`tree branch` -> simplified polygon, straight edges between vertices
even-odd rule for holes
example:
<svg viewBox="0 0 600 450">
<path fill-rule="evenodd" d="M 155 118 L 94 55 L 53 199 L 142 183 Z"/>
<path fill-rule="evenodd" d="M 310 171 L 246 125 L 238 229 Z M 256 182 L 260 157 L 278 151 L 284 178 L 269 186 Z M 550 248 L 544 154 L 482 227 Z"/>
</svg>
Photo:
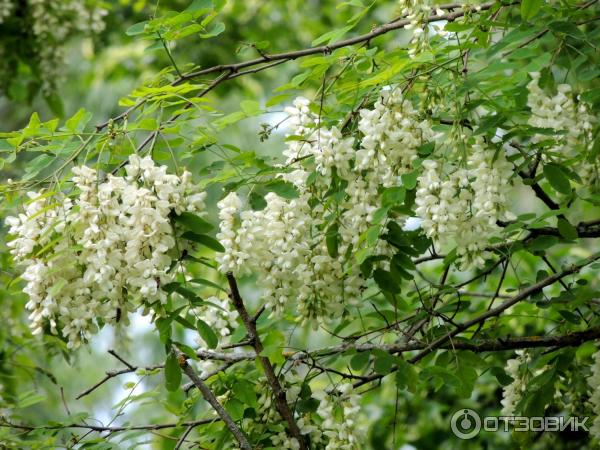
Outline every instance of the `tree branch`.
<svg viewBox="0 0 600 450">
<path fill-rule="evenodd" d="M 231 417 L 219 402 L 214 394 L 201 379 L 190 365 L 188 364 L 186 356 L 179 352 L 178 353 L 178 358 L 180 362 L 180 366 L 189 378 L 200 391 L 205 399 L 213 408 L 221 418 L 239 443 L 241 449 L 247 450 L 251 450 L 252 448 L 246 437 Z"/>
<path fill-rule="evenodd" d="M 225 353 L 202 349 L 196 350 L 196 356 L 204 360 L 217 360 L 226 362 L 220 369 L 202 375 L 201 379 L 204 381 L 218 373 L 226 369 L 237 362 L 244 360 L 252 359 L 256 356 L 245 353 Z M 105 377 L 91 387 L 79 394 L 76 398 L 78 400 L 94 391 L 108 381 L 113 378 L 123 374 L 135 372 L 139 369 L 150 371 L 163 368 L 165 364 L 158 364 L 153 366 L 143 367 L 134 366 L 110 350 L 109 353 L 121 361 L 128 368 L 117 370 L 112 370 L 105 372 Z M 186 391 L 190 389 L 188 387 Z"/>
<path fill-rule="evenodd" d="M 600 326 L 583 331 L 569 333 L 564 335 L 546 336 L 531 336 L 512 338 L 481 339 L 477 340 L 455 340 L 450 343 L 440 345 L 439 349 L 468 350 L 479 353 L 484 352 L 495 352 L 518 349 L 548 347 L 554 347 L 558 348 L 578 346 L 585 342 L 600 338 Z M 423 349 L 427 347 L 427 343 L 397 344 L 374 344 L 370 343 L 360 344 L 349 343 L 337 346 L 328 347 L 308 352 L 298 352 L 287 355 L 289 361 L 298 361 L 335 355 L 348 351 L 365 352 L 380 350 L 393 354 L 400 354 Z"/>
<path fill-rule="evenodd" d="M 477 317 L 462 324 L 457 325 L 453 330 L 429 344 L 426 348 L 409 361 L 413 364 L 417 362 L 451 338 L 477 324 L 495 316 L 499 315 L 507 309 L 521 301 L 540 291 L 544 288 L 556 282 L 569 275 L 577 272 L 587 265 L 599 259 L 600 259 L 600 254 L 595 254 L 576 264 L 574 264 L 560 272 L 552 275 L 531 286 L 527 287 L 514 297 L 495 308 L 489 310 Z"/>
<path fill-rule="evenodd" d="M 275 405 L 282 418 L 287 422 L 288 426 L 289 434 L 298 441 L 301 450 L 305 450 L 306 446 L 304 439 L 294 419 L 293 414 L 288 405 L 285 392 L 282 387 L 270 361 L 266 356 L 259 356 L 263 350 L 263 346 L 257 331 L 255 322 L 248 312 L 240 295 L 236 280 L 232 273 L 228 272 L 226 275 L 230 288 L 230 297 L 247 330 L 247 334 L 254 348 L 259 361 L 264 371 L 268 382 L 274 395 Z"/>
<path fill-rule="evenodd" d="M 415 364 L 433 351 L 440 348 L 456 348 L 457 341 L 451 341 L 449 345 L 445 343 L 460 333 L 465 331 L 474 325 L 478 324 L 492 317 L 499 315 L 507 309 L 519 302 L 540 291 L 544 288 L 571 274 L 576 273 L 584 267 L 600 259 L 600 254 L 595 254 L 576 264 L 574 264 L 560 272 L 552 275 L 525 289 L 518 294 L 496 308 L 489 310 L 477 317 L 462 324 L 458 324 L 452 331 L 430 343 L 425 345 L 422 351 L 408 361 L 410 364 Z M 365 379 L 354 383 L 354 387 L 358 387 L 373 381 L 383 378 L 386 375 L 378 374 L 372 374 Z M 391 373 L 398 369 L 395 365 L 390 372 Z M 592 329 L 591 335 L 594 336 L 596 329 Z"/>
<path fill-rule="evenodd" d="M 306 56 L 317 54 L 328 54 L 335 50 L 360 43 L 368 42 L 375 38 L 391 31 L 403 28 L 412 22 L 408 19 L 400 18 L 374 28 L 371 32 L 351 38 L 339 41 L 333 44 L 274 54 L 265 54 L 258 58 L 237 63 L 223 64 L 214 66 L 204 69 L 193 71 L 178 78 L 171 83 L 172 87 L 178 85 L 188 80 L 201 76 L 220 72 L 223 76 L 212 81 L 219 80 L 209 90 L 224 81 L 236 78 L 243 75 L 256 73 L 274 66 Z M 459 8 L 456 3 L 435 7 L 453 12 L 438 16 L 434 15 L 425 20 L 426 23 L 443 20 L 451 22 L 465 15 L 472 7 L 459 11 L 452 11 Z M 105 122 L 96 126 L 96 131 L 100 132 L 110 124 L 125 118 L 136 109 L 143 105 L 146 100 L 141 100 L 124 112 Z M 479 11 L 486 11 L 499 3 L 493 1 L 479 5 Z M 198 97 L 204 96 L 207 92 L 201 92 Z M 252 69 L 240 72 L 240 70 L 251 67 Z M 511 5 L 519 2 L 512 2 Z"/>
<path fill-rule="evenodd" d="M 192 78 L 217 72 L 231 71 L 234 73 L 245 68 L 262 64 L 268 62 L 272 62 L 282 60 L 289 61 L 316 54 L 328 54 L 335 50 L 360 43 L 370 41 L 375 38 L 391 31 L 403 28 L 411 23 L 411 19 L 401 19 L 384 24 L 377 27 L 370 32 L 365 34 L 342 40 L 332 44 L 312 47 L 295 51 L 284 52 L 270 55 L 266 54 L 259 58 L 232 64 L 217 65 L 212 67 L 191 72 L 185 75 L 175 82 L 175 85 Z M 434 14 L 425 20 L 426 23 L 445 20 L 451 22 L 465 15 L 465 14 L 473 8 L 465 8 L 464 10 L 453 12 L 438 16 Z M 483 11 L 502 4 L 494 1 L 479 5 L 479 10 Z"/>
<path fill-rule="evenodd" d="M 137 430 L 145 430 L 150 431 L 170 428 L 193 427 L 217 422 L 221 419 L 216 418 L 204 419 L 194 421 L 144 425 L 126 426 L 100 426 L 84 424 L 68 424 L 36 426 L 9 422 L 6 418 L 0 415 L 0 427 L 19 429 L 24 431 L 47 430 L 74 429 L 84 429 L 101 433 L 104 432 L 114 433 Z"/>
</svg>

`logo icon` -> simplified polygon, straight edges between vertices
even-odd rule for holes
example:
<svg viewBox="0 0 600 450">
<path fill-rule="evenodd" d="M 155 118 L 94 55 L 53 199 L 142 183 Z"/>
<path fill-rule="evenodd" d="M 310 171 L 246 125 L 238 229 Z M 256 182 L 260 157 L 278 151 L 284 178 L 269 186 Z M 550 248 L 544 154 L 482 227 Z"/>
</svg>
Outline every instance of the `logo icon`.
<svg viewBox="0 0 600 450">
<path fill-rule="evenodd" d="M 481 428 L 481 419 L 476 411 L 469 409 L 461 409 L 454 413 L 451 419 L 451 430 L 456 437 L 466 440 L 471 439 L 477 435 Z"/>
</svg>

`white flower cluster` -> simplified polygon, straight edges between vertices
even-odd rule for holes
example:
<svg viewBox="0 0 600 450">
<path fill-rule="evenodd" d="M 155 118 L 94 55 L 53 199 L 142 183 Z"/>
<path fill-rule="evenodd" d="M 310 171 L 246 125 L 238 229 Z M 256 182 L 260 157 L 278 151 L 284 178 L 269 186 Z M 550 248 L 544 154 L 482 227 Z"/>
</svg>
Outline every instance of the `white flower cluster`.
<svg viewBox="0 0 600 450">
<path fill-rule="evenodd" d="M 428 0 L 400 0 L 400 4 L 402 16 L 411 22 L 403 28 L 413 32 L 411 40 L 411 44 L 408 51 L 409 56 L 413 57 L 422 51 L 427 48 L 428 42 L 429 29 L 427 20 L 430 16 L 432 8 Z M 443 11 L 436 11 L 436 15 L 443 15 Z"/>
<path fill-rule="evenodd" d="M 359 425 L 359 415 L 360 411 L 359 398 L 354 392 L 351 383 L 342 383 L 337 388 L 338 396 L 334 398 L 327 395 L 323 397 L 317 409 L 317 413 L 323 420 L 320 426 L 320 430 L 327 439 L 327 443 L 324 450 L 354 450 L 362 448 L 362 431 Z"/>
<path fill-rule="evenodd" d="M 429 122 L 421 119 L 408 100 L 404 99 L 399 90 L 385 89 L 371 110 L 360 110 L 359 130 L 364 135 L 357 148 L 355 138 L 342 136 L 341 129 L 321 127 L 319 116 L 311 112 L 309 100 L 297 98 L 292 107 L 286 108 L 291 124 L 291 137 L 283 153 L 292 172 L 283 174 L 283 179 L 293 184 L 301 195 L 288 201 L 271 192 L 265 197 L 267 207 L 261 211 L 243 210 L 241 200 L 232 192 L 219 203 L 221 225 L 218 237 L 227 251 L 218 257 L 221 270 L 240 274 L 257 272 L 270 308 L 277 314 L 292 300 L 297 301 L 300 314 L 303 319 L 337 316 L 343 309 L 343 305 L 359 300 L 365 284 L 355 259 L 346 255 L 351 250 L 356 251 L 361 244 L 360 237 L 374 222 L 374 213 L 381 207 L 380 188 L 401 186 L 401 175 L 412 171 L 412 163 L 417 157 L 417 148 L 436 137 Z M 326 217 L 332 213 L 321 199 L 331 187 L 334 173 L 346 183 L 345 194 L 336 222 L 339 233 L 337 255 L 332 256 L 328 250 L 325 237 Z M 382 240 L 373 251 L 386 255 L 389 250 Z M 313 168 L 317 175 L 309 184 L 309 168 Z"/>
<path fill-rule="evenodd" d="M 598 179 L 598 162 L 591 162 L 586 158 L 593 146 L 593 129 L 595 121 L 593 115 L 589 113 L 589 108 L 586 103 L 580 100 L 576 105 L 573 99 L 572 87 L 567 84 L 561 84 L 557 86 L 557 93 L 553 96 L 548 95 L 539 85 L 541 74 L 533 71 L 530 75 L 532 79 L 527 85 L 528 93 L 527 104 L 531 111 L 531 115 L 528 120 L 528 124 L 534 127 L 551 129 L 564 133 L 553 137 L 555 145 L 548 150 L 566 158 L 574 158 L 578 157 L 581 159 L 577 172 L 587 185 Z M 532 142 L 538 142 L 549 139 L 548 135 L 537 134 L 532 137 Z"/>
<path fill-rule="evenodd" d="M 591 392 L 590 398 L 590 402 L 592 406 L 592 411 L 596 416 L 590 429 L 590 433 L 595 439 L 600 440 L 600 351 L 596 351 L 593 356 L 594 361 L 591 367 L 591 374 L 587 381 Z"/>
<path fill-rule="evenodd" d="M 338 284 L 332 275 L 326 281 L 335 284 L 327 285 L 325 281 L 311 286 L 311 275 L 319 269 L 317 249 L 311 249 L 309 235 L 310 218 L 307 203 L 300 198 L 288 201 L 272 193 L 266 195 L 265 200 L 267 204 L 264 210 L 255 211 L 251 210 L 240 211 L 241 202 L 235 193 L 231 193 L 219 203 L 221 226 L 220 232 L 217 236 L 227 251 L 217 256 L 222 271 L 231 271 L 237 274 L 256 272 L 260 275 L 260 283 L 264 291 L 264 295 L 274 312 L 280 312 L 289 301 L 297 297 L 302 309 L 311 297 L 315 289 L 324 288 L 320 295 L 324 295 Z M 309 267 L 307 263 L 312 259 L 316 266 Z M 307 316 L 313 315 L 308 311 L 304 311 Z M 320 314 L 321 310 L 312 313 Z"/>
<path fill-rule="evenodd" d="M 521 366 L 530 362 L 531 360 L 530 355 L 521 350 L 517 352 L 517 358 L 507 360 L 506 371 L 507 373 L 514 381 L 503 388 L 502 411 L 502 416 L 516 416 L 516 407 L 520 401 L 523 393 L 526 389 L 526 386 L 523 375 L 521 371 Z"/>
<path fill-rule="evenodd" d="M 0 0 L 0 24 L 9 20 L 14 21 L 13 28 L 31 32 L 23 37 L 23 47 L 29 52 L 24 60 L 33 60 L 29 53 L 33 53 L 38 72 L 42 75 L 42 89 L 46 92 L 52 91 L 59 75 L 64 58 L 64 46 L 67 39 L 76 33 L 93 34 L 100 33 L 104 28 L 104 17 L 108 12 L 95 0 L 63 0 L 59 1 L 37 0 L 30 0 L 23 6 L 16 0 Z M 12 39 L 5 44 L 0 39 L 0 47 L 13 44 Z M 12 73 L 7 73 L 0 76 L 5 77 L 11 77 Z M 19 15 L 11 14 L 18 7 Z"/>
<path fill-rule="evenodd" d="M 424 170 L 418 181 L 418 187 L 416 199 L 416 215 L 422 219 L 422 227 L 435 243 L 442 245 L 452 244 L 456 246 L 459 266 L 464 268 L 472 264 L 481 266 L 488 255 L 484 250 L 492 236 L 496 235 L 500 229 L 497 220 L 514 220 L 514 216 L 507 208 L 507 197 L 510 187 L 510 179 L 513 174 L 512 167 L 501 152 L 496 153 L 493 148 L 487 147 L 481 139 L 477 139 L 471 148 L 466 168 L 450 167 L 450 173 L 445 174 L 443 164 L 430 160 L 423 161 Z"/>
<path fill-rule="evenodd" d="M 319 405 L 315 412 L 302 414 L 297 413 L 295 419 L 301 434 L 306 437 L 310 444 L 309 448 L 315 450 L 356 450 L 362 448 L 364 432 L 359 402 L 360 398 L 354 391 L 351 383 L 341 383 L 336 388 L 334 393 L 327 393 L 323 391 L 314 392 L 313 396 L 319 400 Z M 258 400 L 257 417 L 244 419 L 244 428 L 254 433 L 265 433 L 265 425 L 271 434 L 270 438 L 273 446 L 279 449 L 298 450 L 299 445 L 298 441 L 287 434 L 281 423 L 281 419 L 273 403 L 271 392 L 260 388 L 261 380 L 256 384 Z M 289 405 L 295 405 L 298 401 L 304 376 L 293 369 L 285 373 L 284 382 L 284 389 L 286 393 L 286 400 Z"/>
<path fill-rule="evenodd" d="M 30 320 L 34 334 L 42 333 L 46 324 L 52 334 L 60 334 L 68 340 L 69 347 L 77 347 L 94 333 L 101 323 L 114 323 L 141 302 L 147 305 L 166 302 L 167 295 L 160 286 L 173 281 L 174 274 L 169 272 L 176 243 L 171 220 L 171 213 L 203 212 L 205 193 L 196 192 L 191 183 L 191 174 L 185 171 L 181 177 L 167 173 L 166 166 L 157 167 L 150 157 L 140 158 L 133 154 L 125 168 L 127 175 L 123 177 L 108 175 L 104 182 L 100 182 L 98 172 L 86 166 L 73 168 L 73 182 L 80 194 L 73 200 L 60 194 L 29 193 L 30 200 L 23 213 L 5 220 L 15 238 L 8 243 L 15 261 L 27 266 L 22 278 L 28 283 L 24 290 L 30 297 L 26 307 L 31 311 Z"/>
<path fill-rule="evenodd" d="M 214 330 L 218 330 L 222 344 L 226 344 L 228 338 L 237 327 L 238 312 L 233 307 L 229 298 L 221 299 L 215 296 L 211 296 L 206 299 L 207 304 L 203 305 L 196 309 L 197 314 Z"/>
</svg>

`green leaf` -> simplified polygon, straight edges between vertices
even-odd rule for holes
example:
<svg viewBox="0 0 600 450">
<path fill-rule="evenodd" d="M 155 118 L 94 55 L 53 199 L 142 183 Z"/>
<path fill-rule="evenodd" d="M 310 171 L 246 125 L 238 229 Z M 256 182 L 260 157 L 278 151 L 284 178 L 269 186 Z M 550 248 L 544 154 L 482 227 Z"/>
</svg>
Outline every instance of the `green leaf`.
<svg viewBox="0 0 600 450">
<path fill-rule="evenodd" d="M 201 33 L 200 36 L 202 38 L 207 38 L 214 37 L 222 33 L 225 29 L 225 24 L 222 22 L 216 22 L 212 27 L 207 33 Z"/>
<path fill-rule="evenodd" d="M 568 35 L 572 37 L 580 39 L 584 37 L 583 32 L 577 28 L 576 24 L 566 21 L 556 21 L 549 23 L 548 28 L 553 32 L 559 34 L 563 34 Z"/>
<path fill-rule="evenodd" d="M 249 194 L 248 199 L 248 201 L 251 207 L 254 211 L 259 211 L 264 209 L 267 205 L 266 200 L 265 200 L 263 195 L 257 192 L 253 191 Z"/>
<path fill-rule="evenodd" d="M 380 288 L 384 291 L 391 293 L 400 293 L 400 288 L 397 281 L 394 278 L 391 273 L 378 267 L 374 272 L 373 276 L 375 281 Z"/>
<path fill-rule="evenodd" d="M 315 39 L 311 44 L 313 46 L 317 46 L 326 42 L 329 44 L 340 39 L 342 37 L 349 31 L 353 28 L 353 24 L 340 29 L 336 29 L 329 31 Z"/>
<path fill-rule="evenodd" d="M 143 34 L 147 23 L 147 21 L 142 21 L 144 22 L 139 22 L 129 27 L 126 31 L 126 35 L 131 36 L 140 35 L 138 34 Z"/>
<path fill-rule="evenodd" d="M 415 270 L 416 268 L 415 264 L 414 263 L 410 257 L 400 252 L 399 252 L 394 255 L 392 259 L 392 263 L 404 269 L 409 270 Z"/>
<path fill-rule="evenodd" d="M 172 328 L 172 320 L 167 318 L 159 318 L 155 320 L 155 325 L 159 332 L 160 341 L 164 344 L 171 338 Z"/>
<path fill-rule="evenodd" d="M 415 188 L 417 183 L 417 172 L 413 171 L 413 172 L 401 175 L 402 185 L 407 188 L 406 189 L 410 190 Z"/>
<path fill-rule="evenodd" d="M 47 399 L 42 395 L 37 393 L 36 390 L 27 390 L 27 391 L 20 393 L 17 399 L 17 408 L 25 408 L 41 402 Z"/>
<path fill-rule="evenodd" d="M 186 9 L 185 11 L 191 12 L 202 11 L 212 10 L 213 9 L 213 5 L 211 0 L 194 0 Z"/>
<path fill-rule="evenodd" d="M 542 5 L 542 0 L 522 0 L 521 6 L 520 10 L 522 19 L 528 21 L 536 15 L 540 9 Z"/>
<path fill-rule="evenodd" d="M 189 230 L 198 233 L 205 233 L 211 231 L 214 227 L 213 225 L 200 217 L 192 213 L 184 212 L 179 215 L 176 215 L 173 217 L 175 221 L 183 226 Z"/>
<path fill-rule="evenodd" d="M 434 151 L 435 147 L 435 142 L 429 142 L 425 144 L 424 144 L 417 148 L 417 153 L 421 156 L 427 156 L 431 154 Z"/>
<path fill-rule="evenodd" d="M 92 117 L 91 113 L 87 112 L 82 108 L 74 115 L 66 121 L 65 126 L 66 129 L 74 133 L 83 131 L 86 125 Z"/>
<path fill-rule="evenodd" d="M 492 367 L 491 366 L 490 371 L 496 378 L 501 385 L 504 386 L 508 385 L 514 381 L 514 379 L 507 374 L 506 373 L 504 369 L 504 368 L 495 366 L 497 367 Z"/>
<path fill-rule="evenodd" d="M 272 192 L 283 198 L 287 199 L 291 199 L 298 198 L 299 194 L 297 190 L 294 185 L 288 182 L 281 180 L 274 180 L 264 185 L 264 187 L 268 192 Z"/>
<path fill-rule="evenodd" d="M 191 280 L 188 282 L 193 283 L 200 284 L 214 288 L 220 290 L 224 292 L 228 291 L 216 283 L 213 282 L 209 280 L 201 278 L 195 278 Z"/>
<path fill-rule="evenodd" d="M 179 387 L 181 382 L 182 377 L 181 368 L 176 354 L 171 351 L 168 355 L 166 361 L 164 369 L 165 379 L 165 385 L 168 391 L 172 392 L 176 391 Z"/>
<path fill-rule="evenodd" d="M 261 111 L 259 102 L 254 100 L 243 100 L 240 104 L 240 106 L 242 110 L 245 114 L 249 116 L 253 116 L 259 114 Z"/>
<path fill-rule="evenodd" d="M 350 366 L 353 370 L 358 371 L 364 369 L 368 363 L 369 362 L 370 354 L 369 352 L 359 352 L 352 357 L 350 361 Z"/>
<path fill-rule="evenodd" d="M 264 347 L 260 355 L 269 358 L 270 361 L 276 364 L 283 364 L 285 361 L 282 350 L 285 346 L 285 337 L 282 332 L 276 329 L 271 329 L 266 335 L 263 339 L 263 343 Z"/>
<path fill-rule="evenodd" d="M 543 171 L 545 177 L 553 188 L 558 192 L 569 196 L 572 192 L 569 179 L 565 173 L 559 165 L 553 163 L 549 163 L 544 166 Z"/>
<path fill-rule="evenodd" d="M 166 284 L 161 288 L 166 292 L 169 293 L 175 292 L 187 299 L 193 301 L 198 301 L 198 296 L 194 292 L 181 285 L 181 283 L 177 282 L 174 282 Z"/>
<path fill-rule="evenodd" d="M 577 239 L 578 235 L 578 232 L 575 226 L 573 226 L 567 219 L 560 217 L 557 222 L 557 227 L 561 236 L 568 240 Z"/>
<path fill-rule="evenodd" d="M 181 236 L 185 239 L 201 244 L 217 252 L 223 252 L 226 250 L 219 241 L 207 235 L 203 234 L 199 234 L 189 231 L 186 232 Z"/>
<path fill-rule="evenodd" d="M 328 253 L 332 258 L 336 258 L 338 255 L 338 250 L 339 232 L 337 223 L 333 223 L 335 224 L 330 225 L 326 233 L 325 237 Z"/>
<path fill-rule="evenodd" d="M 253 384 L 245 380 L 236 380 L 234 384 L 232 389 L 235 397 L 245 404 L 249 406 L 253 407 L 257 406 L 257 396 Z"/>
<path fill-rule="evenodd" d="M 557 244 L 559 240 L 556 236 L 548 235 L 544 235 L 534 238 L 527 246 L 527 248 L 534 251 L 542 251 L 547 249 Z"/>
<path fill-rule="evenodd" d="M 198 318 L 196 326 L 201 338 L 202 338 L 210 349 L 216 348 L 218 344 L 218 337 L 212 329 L 207 323 Z"/>
<path fill-rule="evenodd" d="M 224 406 L 227 411 L 230 415 L 233 420 L 236 421 L 241 420 L 243 417 L 245 408 L 243 403 L 235 398 L 230 398 Z"/>
<path fill-rule="evenodd" d="M 383 375 L 389 374 L 395 362 L 396 358 L 387 352 L 380 350 L 374 350 L 373 353 L 375 357 L 374 365 L 373 367 L 376 373 Z"/>
<path fill-rule="evenodd" d="M 410 392 L 415 392 L 418 381 L 418 376 L 414 366 L 413 366 L 404 360 L 398 357 L 397 362 L 398 367 L 396 371 L 396 378 L 395 376 L 396 385 L 400 390 L 407 388 Z"/>
<path fill-rule="evenodd" d="M 386 207 L 387 206 L 391 206 L 398 205 L 403 203 L 406 195 L 406 189 L 403 187 L 396 186 L 398 187 L 393 187 L 387 188 L 382 192 L 381 198 L 382 206 Z"/>
<path fill-rule="evenodd" d="M 577 315 L 567 310 L 558 310 L 559 314 L 568 322 L 575 324 L 579 324 L 581 322 L 581 318 Z"/>
<path fill-rule="evenodd" d="M 173 342 L 174 345 L 178 348 L 186 355 L 191 359 L 198 360 L 200 358 L 196 355 L 196 351 L 191 347 L 185 344 L 178 342 Z"/>
</svg>

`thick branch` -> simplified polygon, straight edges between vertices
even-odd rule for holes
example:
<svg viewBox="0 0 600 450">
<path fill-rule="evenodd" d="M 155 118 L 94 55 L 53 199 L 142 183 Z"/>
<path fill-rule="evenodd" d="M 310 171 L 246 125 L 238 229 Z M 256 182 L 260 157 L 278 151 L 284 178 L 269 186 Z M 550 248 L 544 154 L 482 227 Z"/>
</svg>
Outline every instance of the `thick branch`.
<svg viewBox="0 0 600 450">
<path fill-rule="evenodd" d="M 475 352 L 496 352 L 516 349 L 553 347 L 558 348 L 578 346 L 585 342 L 600 338 L 600 327 L 595 327 L 584 331 L 569 333 L 564 335 L 546 336 L 532 336 L 502 339 L 456 340 L 440 345 L 440 349 L 467 350 Z M 297 361 L 340 354 L 347 351 L 366 352 L 376 350 L 381 350 L 393 354 L 398 354 L 427 348 L 427 343 L 395 344 L 356 344 L 350 343 L 316 350 L 309 352 L 298 352 L 288 355 L 288 360 Z"/>
<path fill-rule="evenodd" d="M 302 450 L 307 449 L 304 440 L 287 402 L 285 392 L 282 387 L 270 361 L 266 356 L 259 356 L 263 350 L 263 346 L 257 331 L 255 322 L 248 312 L 240 295 L 236 280 L 232 273 L 228 272 L 226 275 L 230 286 L 230 297 L 247 330 L 247 334 L 252 343 L 259 361 L 264 370 L 267 381 L 273 391 L 276 408 L 283 419 L 287 422 L 290 435 L 297 440 Z"/>
<path fill-rule="evenodd" d="M 258 65 L 269 62 L 283 60 L 288 61 L 316 54 L 328 54 L 335 50 L 345 47 L 369 41 L 375 38 L 391 31 L 403 28 L 411 23 L 411 19 L 402 19 L 385 24 L 375 28 L 371 32 L 358 36 L 339 41 L 330 45 L 323 45 L 300 50 L 269 55 L 267 54 L 255 59 L 232 64 L 219 65 L 204 69 L 192 72 L 183 76 L 176 84 L 192 78 L 217 72 L 230 71 L 234 73 L 245 68 Z M 465 15 L 470 8 L 438 16 L 434 14 L 424 21 L 427 23 L 444 20 L 450 22 Z M 479 6 L 480 10 L 487 10 L 500 3 L 497 2 L 488 2 Z"/>
<path fill-rule="evenodd" d="M 251 450 L 251 446 L 246 437 L 224 408 L 219 402 L 214 394 L 202 380 L 194 370 L 188 363 L 186 358 L 181 352 L 178 356 L 182 370 L 185 372 L 188 377 L 200 391 L 205 399 L 213 408 L 222 419 L 237 441 L 242 449 L 247 450 Z"/>
</svg>

